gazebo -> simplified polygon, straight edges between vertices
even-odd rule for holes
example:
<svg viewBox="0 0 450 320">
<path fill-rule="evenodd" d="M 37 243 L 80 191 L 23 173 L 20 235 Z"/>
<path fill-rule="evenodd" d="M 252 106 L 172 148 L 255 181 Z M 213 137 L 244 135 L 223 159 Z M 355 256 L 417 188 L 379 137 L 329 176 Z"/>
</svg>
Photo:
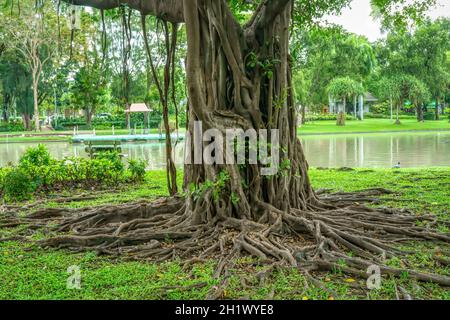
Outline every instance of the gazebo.
<svg viewBox="0 0 450 320">
<path fill-rule="evenodd" d="M 144 103 L 133 103 L 135 104 L 131 104 L 131 106 L 125 112 L 129 114 L 134 113 L 144 113 L 144 124 L 145 130 L 148 130 L 149 128 L 149 114 L 152 110 Z"/>
</svg>

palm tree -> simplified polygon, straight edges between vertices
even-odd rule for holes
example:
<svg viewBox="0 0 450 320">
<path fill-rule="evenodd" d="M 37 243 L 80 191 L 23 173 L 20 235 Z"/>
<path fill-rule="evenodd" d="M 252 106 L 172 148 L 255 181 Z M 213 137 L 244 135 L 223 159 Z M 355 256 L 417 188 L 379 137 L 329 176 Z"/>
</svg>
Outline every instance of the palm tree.
<svg viewBox="0 0 450 320">
<path fill-rule="evenodd" d="M 332 80 L 327 88 L 327 92 L 332 99 L 337 100 L 343 101 L 343 107 L 339 107 L 337 118 L 337 126 L 344 126 L 346 117 L 346 109 L 347 99 L 354 97 L 354 109 L 356 115 L 356 97 L 364 92 L 362 85 L 358 82 L 354 80 L 349 77 L 340 77 Z"/>
</svg>

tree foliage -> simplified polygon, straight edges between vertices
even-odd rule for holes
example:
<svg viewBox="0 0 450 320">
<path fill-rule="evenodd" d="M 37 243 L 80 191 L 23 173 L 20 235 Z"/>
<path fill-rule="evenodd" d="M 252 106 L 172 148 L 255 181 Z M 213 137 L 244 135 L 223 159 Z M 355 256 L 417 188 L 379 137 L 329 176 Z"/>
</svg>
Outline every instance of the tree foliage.
<svg viewBox="0 0 450 320">
<path fill-rule="evenodd" d="M 364 93 L 364 90 L 360 83 L 354 80 L 349 77 L 339 77 L 341 78 L 336 78 L 331 81 L 327 88 L 327 91 L 330 96 L 335 99 L 347 99 Z"/>
</svg>

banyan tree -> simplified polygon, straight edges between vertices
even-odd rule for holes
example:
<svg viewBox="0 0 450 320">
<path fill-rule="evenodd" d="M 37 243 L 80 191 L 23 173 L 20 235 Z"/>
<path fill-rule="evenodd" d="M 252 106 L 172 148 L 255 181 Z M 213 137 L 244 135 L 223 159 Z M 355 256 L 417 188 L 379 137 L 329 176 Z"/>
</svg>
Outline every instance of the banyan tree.
<svg viewBox="0 0 450 320">
<path fill-rule="evenodd" d="M 28 218 L 59 220 L 58 235 L 42 241 L 42 246 L 83 250 L 91 250 L 106 254 L 125 256 L 129 258 L 157 261 L 179 258 L 187 262 L 201 261 L 213 257 L 217 259 L 216 276 L 220 277 L 227 274 L 230 265 L 240 255 L 251 255 L 262 263 L 269 261 L 283 265 L 297 267 L 304 272 L 333 269 L 341 262 L 345 262 L 344 272 L 365 277 L 367 268 L 372 265 L 378 265 L 383 273 L 398 276 L 404 271 L 387 266 L 384 261 L 390 257 L 410 254 L 398 248 L 397 243 L 408 240 L 450 241 L 449 235 L 438 232 L 433 227 L 439 223 L 434 216 L 416 216 L 404 211 L 371 208 L 361 204 L 368 196 L 375 196 L 387 190 L 379 189 L 344 195 L 320 195 L 312 189 L 308 173 L 308 165 L 297 132 L 297 118 L 291 72 L 292 62 L 289 50 L 289 41 L 293 23 L 304 23 L 303 15 L 312 15 L 327 8 L 342 6 L 348 1 L 314 1 L 268 0 L 254 1 L 254 11 L 245 23 L 240 23 L 230 9 L 229 0 L 66 0 L 71 4 L 88 6 L 103 10 L 126 6 L 139 12 L 143 17 L 150 15 L 157 17 L 175 33 L 178 25 L 184 23 L 187 37 L 186 75 L 189 100 L 188 113 L 188 130 L 193 133 L 195 123 L 202 122 L 202 133 L 213 128 L 223 133 L 228 129 L 279 130 L 279 170 L 273 175 L 265 176 L 261 174 L 262 166 L 257 164 L 226 164 L 218 163 L 186 164 L 184 170 L 183 193 L 151 203 L 143 202 L 81 210 L 39 210 Z M 422 273 L 409 270 L 409 277 L 450 286 L 450 278 L 440 275 Z M 416 225 L 418 219 L 428 223 L 426 228 Z M 165 32 L 169 40 L 175 37 L 171 32 Z"/>
</svg>

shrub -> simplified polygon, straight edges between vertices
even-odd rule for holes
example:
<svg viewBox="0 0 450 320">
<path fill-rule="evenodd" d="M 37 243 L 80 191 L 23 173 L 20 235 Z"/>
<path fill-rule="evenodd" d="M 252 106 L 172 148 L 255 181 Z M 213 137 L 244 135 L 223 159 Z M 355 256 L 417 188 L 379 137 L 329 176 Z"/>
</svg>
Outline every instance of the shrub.
<svg viewBox="0 0 450 320">
<path fill-rule="evenodd" d="M 75 183 L 79 186 L 107 185 L 130 181 L 142 181 L 144 178 L 146 165 L 145 161 L 139 160 L 130 160 L 126 169 L 119 154 L 115 152 L 106 152 L 98 154 L 95 159 L 75 158 L 68 158 L 61 160 L 52 159 L 45 146 L 41 145 L 37 147 L 28 149 L 21 159 L 17 167 L 10 166 L 5 168 L 0 168 L 0 192 L 7 201 L 19 201 L 27 199 L 37 190 L 41 191 L 54 189 L 72 187 Z"/>
<path fill-rule="evenodd" d="M 2 188 L 2 192 L 4 195 L 6 201 L 21 201 L 30 199 L 33 192 L 35 191 L 36 187 L 29 175 L 25 171 L 20 168 L 16 168 L 7 171 L 3 178 Z"/>
<path fill-rule="evenodd" d="M 92 160 L 87 160 L 87 164 L 86 179 L 91 182 L 98 183 L 104 183 L 108 184 L 115 183 L 119 182 L 123 176 L 124 172 L 124 165 L 120 162 L 111 161 L 110 159 L 106 158 L 97 158 Z"/>
<path fill-rule="evenodd" d="M 170 120 L 169 118 L 169 129 L 171 133 L 175 132 L 176 130 L 176 120 L 175 118 L 171 118 Z M 164 133 L 165 127 L 164 118 L 160 123 L 160 127 Z M 178 123 L 179 128 L 180 127 L 180 123 Z"/>
<path fill-rule="evenodd" d="M 30 177 L 31 177 L 36 187 L 39 187 L 46 184 L 46 180 L 48 179 L 49 170 L 50 166 L 54 161 L 52 158 L 45 145 L 40 144 L 36 147 L 29 147 L 21 158 L 19 162 L 19 168 Z"/>
<path fill-rule="evenodd" d="M 389 101 L 385 101 L 374 105 L 369 109 L 371 109 L 371 113 L 378 115 L 384 116 L 389 115 L 390 117 L 390 103 Z"/>
<path fill-rule="evenodd" d="M 0 132 L 16 132 L 25 131 L 25 129 L 22 122 L 20 121 L 11 121 L 9 122 L 1 122 L 0 125 Z"/>
<path fill-rule="evenodd" d="M 426 120 L 434 120 L 436 119 L 436 115 L 435 112 L 425 112 L 423 115 L 423 119 Z"/>
<path fill-rule="evenodd" d="M 333 114 L 310 114 L 306 116 L 306 120 L 309 121 L 336 121 L 337 119 L 337 115 Z M 356 118 L 349 114 L 346 114 L 346 119 L 347 121 L 356 120 Z"/>
<path fill-rule="evenodd" d="M 145 176 L 146 162 L 143 160 L 129 160 L 128 163 L 128 169 L 130 172 L 131 176 L 134 181 L 141 181 L 143 180 Z"/>
<path fill-rule="evenodd" d="M 0 169 L 0 194 L 3 193 L 3 187 L 5 184 L 5 178 L 8 173 L 13 169 L 11 166 L 7 166 L 9 167 L 1 168 Z"/>
<path fill-rule="evenodd" d="M 119 172 L 124 170 L 124 165 L 118 152 L 113 152 L 107 151 L 109 152 L 102 152 L 97 155 L 94 160 L 100 161 L 103 160 L 110 162 L 111 167 L 110 168 L 111 170 Z"/>
<path fill-rule="evenodd" d="M 50 165 L 52 159 L 50 154 L 44 144 L 40 144 L 36 147 L 29 147 L 21 158 L 19 164 L 21 167 L 34 166 L 45 166 Z"/>
<path fill-rule="evenodd" d="M 390 114 L 378 114 L 370 112 L 364 114 L 364 117 L 368 119 L 390 119 Z M 413 119 L 417 118 L 413 115 L 400 114 L 399 117 L 399 119 L 403 119 L 404 120 L 409 119 Z M 395 112 L 393 115 L 394 120 L 396 117 Z"/>
</svg>

